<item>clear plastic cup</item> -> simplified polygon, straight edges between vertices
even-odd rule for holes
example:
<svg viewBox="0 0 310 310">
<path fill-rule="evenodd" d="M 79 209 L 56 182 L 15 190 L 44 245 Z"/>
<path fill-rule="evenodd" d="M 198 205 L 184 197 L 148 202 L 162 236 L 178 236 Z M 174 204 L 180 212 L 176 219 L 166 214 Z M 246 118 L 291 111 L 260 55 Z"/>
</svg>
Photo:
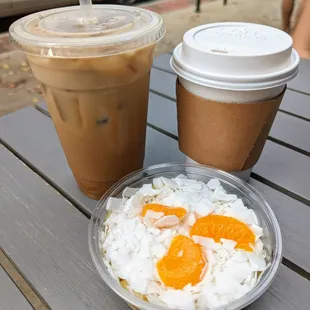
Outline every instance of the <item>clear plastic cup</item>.
<svg viewBox="0 0 310 310">
<path fill-rule="evenodd" d="M 207 183 L 210 179 L 215 178 L 219 179 L 222 185 L 229 193 L 238 195 L 244 202 L 247 207 L 253 209 L 256 213 L 264 233 L 263 241 L 265 248 L 269 253 L 271 258 L 270 262 L 270 267 L 264 272 L 260 281 L 251 291 L 241 298 L 224 306 L 213 308 L 211 310 L 235 310 L 242 309 L 253 302 L 263 294 L 271 284 L 277 274 L 282 258 L 282 240 L 280 228 L 276 218 L 268 203 L 257 190 L 245 182 L 225 172 L 204 166 L 193 164 L 185 164 L 172 163 L 154 166 L 133 173 L 122 179 L 107 192 L 106 192 L 97 205 L 92 215 L 89 226 L 88 237 L 89 246 L 91 255 L 96 268 L 100 276 L 109 287 L 132 307 L 143 310 L 169 310 L 169 308 L 156 305 L 143 301 L 122 287 L 119 282 L 112 277 L 106 267 L 101 256 L 99 246 L 99 231 L 107 217 L 107 202 L 109 197 L 122 197 L 123 190 L 127 187 L 142 187 L 143 184 L 151 184 L 153 179 L 159 177 L 174 178 L 181 174 L 185 174 L 188 178 L 198 180 Z"/>
<path fill-rule="evenodd" d="M 39 82 L 69 165 L 82 192 L 91 198 L 98 199 L 115 182 L 127 174 L 143 167 L 150 72 L 155 44 L 165 33 L 162 18 L 156 13 L 136 7 L 105 5 L 95 5 L 86 13 L 78 6 L 61 8 L 39 12 L 25 17 L 13 23 L 10 29 L 11 41 L 16 48 L 26 53 L 33 72 Z"/>
</svg>

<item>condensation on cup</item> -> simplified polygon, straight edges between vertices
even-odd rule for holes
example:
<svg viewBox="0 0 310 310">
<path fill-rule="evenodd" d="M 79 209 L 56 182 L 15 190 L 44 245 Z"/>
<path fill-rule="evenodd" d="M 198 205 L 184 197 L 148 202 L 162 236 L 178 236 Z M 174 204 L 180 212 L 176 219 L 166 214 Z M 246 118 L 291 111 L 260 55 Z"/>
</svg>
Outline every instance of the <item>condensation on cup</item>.
<svg viewBox="0 0 310 310">
<path fill-rule="evenodd" d="M 247 181 L 253 168 L 260 156 L 279 106 L 286 90 L 286 83 L 298 74 L 299 57 L 297 53 L 292 47 L 292 38 L 284 32 L 268 26 L 246 23 L 217 23 L 200 26 L 192 29 L 185 33 L 182 43 L 175 48 L 171 61 L 171 66 L 178 76 L 177 85 L 177 98 L 179 145 L 180 149 L 186 156 L 186 162 L 196 162 L 218 168 L 234 174 Z"/>
<path fill-rule="evenodd" d="M 105 5 L 95 5 L 84 10 L 77 6 L 47 10 L 27 16 L 14 23 L 10 28 L 11 42 L 20 50 L 26 53 L 33 72 L 39 82 L 69 165 L 81 191 L 91 198 L 98 199 L 114 183 L 132 171 L 142 168 L 144 159 L 150 70 L 152 65 L 155 44 L 165 33 L 162 18 L 156 13 L 136 7 Z"/>
</svg>

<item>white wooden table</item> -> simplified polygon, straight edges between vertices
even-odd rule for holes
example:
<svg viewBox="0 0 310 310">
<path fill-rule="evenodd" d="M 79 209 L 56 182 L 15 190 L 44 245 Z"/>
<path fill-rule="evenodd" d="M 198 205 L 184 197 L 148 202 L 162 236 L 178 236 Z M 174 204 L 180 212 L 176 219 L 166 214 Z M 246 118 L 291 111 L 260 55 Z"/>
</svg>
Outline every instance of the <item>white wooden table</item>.
<svg viewBox="0 0 310 310">
<path fill-rule="evenodd" d="M 34 108 L 26 108 L 0 118 L 0 240 L 1 248 L 42 300 L 52 309 L 107 309 L 120 310 L 129 308 L 118 297 L 105 286 L 97 274 L 90 258 L 87 242 L 87 228 L 90 216 L 96 202 L 85 197 L 78 189 L 67 163 L 45 104 L 41 104 Z M 247 308 L 251 310 L 309 310 L 310 298 L 310 61 L 302 60 L 300 74 L 290 83 L 260 160 L 254 169 L 249 182 L 261 191 L 272 207 L 280 223 L 284 240 L 284 257 L 278 276 L 269 290 L 256 302 Z M 175 76 L 169 66 L 169 54 L 156 58 L 152 72 L 145 166 L 167 162 L 183 161 L 183 156 L 178 149 L 175 97 Z M 0 270 L 0 309 L 28 309 L 29 305 L 4 272 Z"/>
</svg>

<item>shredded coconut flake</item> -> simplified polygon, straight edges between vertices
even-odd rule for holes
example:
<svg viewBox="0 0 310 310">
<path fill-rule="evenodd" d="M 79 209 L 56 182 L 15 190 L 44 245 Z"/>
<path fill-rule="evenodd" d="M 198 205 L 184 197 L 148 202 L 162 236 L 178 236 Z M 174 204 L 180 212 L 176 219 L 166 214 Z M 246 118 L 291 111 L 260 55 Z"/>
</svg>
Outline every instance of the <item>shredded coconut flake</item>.
<svg viewBox="0 0 310 310">
<path fill-rule="evenodd" d="M 226 192 L 218 179 L 212 179 L 206 184 L 181 175 L 174 179 L 161 177 L 153 179 L 152 184 L 146 184 L 139 188 L 125 188 L 121 199 L 110 197 L 107 203 L 109 214 L 100 232 L 100 238 L 99 245 L 104 263 L 112 277 L 116 279 L 122 279 L 129 291 L 142 296 L 151 303 L 181 310 L 193 310 L 224 305 L 243 296 L 257 284 L 265 270 L 269 267 L 268 262 L 269 258 L 261 239 L 264 235 L 255 212 L 245 206 L 242 200 L 235 195 Z M 177 290 L 166 286 L 160 281 L 156 266 L 157 262 L 166 255 L 173 238 L 180 233 L 192 238 L 194 242 L 200 245 L 207 263 L 200 282 L 195 285 L 188 284 L 183 289 Z M 199 236 L 190 236 L 190 230 L 198 218 L 214 214 L 233 217 L 247 224 L 255 236 L 255 242 L 252 253 L 235 248 L 237 243 L 233 240 L 223 239 L 216 243 L 213 239 Z M 175 215 L 169 215 L 165 216 L 163 212 L 155 212 L 149 209 L 143 218 L 141 215 L 142 209 L 146 203 L 153 203 L 162 204 L 168 207 L 181 207 L 187 210 L 186 216 L 181 220 Z M 182 256 L 184 251 L 180 251 L 177 255 Z"/>
</svg>

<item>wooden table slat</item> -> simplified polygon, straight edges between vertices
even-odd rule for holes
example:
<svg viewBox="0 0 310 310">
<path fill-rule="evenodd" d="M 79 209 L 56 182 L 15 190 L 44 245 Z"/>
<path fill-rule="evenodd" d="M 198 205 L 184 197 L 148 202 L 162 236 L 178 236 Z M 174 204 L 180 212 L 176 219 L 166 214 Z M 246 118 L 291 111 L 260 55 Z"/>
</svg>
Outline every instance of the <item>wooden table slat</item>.
<svg viewBox="0 0 310 310">
<path fill-rule="evenodd" d="M 310 135 L 310 122 L 306 121 L 278 111 L 278 113 L 270 133 L 270 137 L 275 141 L 283 142 L 286 145 L 290 145 L 307 155 L 310 153 L 310 139 L 308 138 Z M 150 92 L 149 104 L 148 122 L 157 127 L 163 129 L 169 133 L 170 133 L 177 137 L 177 119 L 175 102 Z M 41 104 L 41 107 L 48 112 L 45 104 Z M 310 101 L 308 110 L 310 117 Z"/>
<path fill-rule="evenodd" d="M 0 225 L 4 233 L 3 244 L 4 249 L 27 278 L 53 309 L 116 309 L 127 309 L 126 305 L 103 285 L 95 271 L 88 254 L 87 237 L 87 218 L 65 200 L 52 188 L 8 151 L 1 147 L 1 166 L 0 181 L 3 187 L 0 196 Z M 304 310 L 310 302 L 310 295 L 306 293 L 310 288 L 310 282 L 282 265 L 275 281 L 267 292 L 259 300 L 247 309 L 256 310 L 263 308 L 269 310 L 281 309 L 292 310 Z"/>
<path fill-rule="evenodd" d="M 260 158 L 256 165 L 253 168 L 253 172 L 273 183 L 281 187 L 306 199 L 308 204 L 310 199 L 310 188 L 309 184 L 310 166 L 310 157 L 296 152 L 280 145 L 267 140 L 264 149 Z"/>
<path fill-rule="evenodd" d="M 162 74 L 157 71 L 164 70 L 165 72 L 169 72 L 175 76 L 174 72 L 170 66 L 170 59 L 171 55 L 167 54 L 159 56 L 155 58 L 154 63 L 155 70 L 154 68 L 152 72 L 153 79 L 158 79 L 158 81 L 155 80 L 151 85 L 151 89 L 163 93 L 172 98 L 175 99 L 175 78 L 171 77 L 169 79 L 169 73 Z M 310 100 L 308 95 L 307 95 L 290 90 L 287 90 L 282 102 L 280 109 L 297 115 L 310 120 Z M 309 77 L 310 60 L 305 60 L 303 59 L 300 66 L 301 78 L 297 77 L 297 80 L 292 81 L 293 85 L 298 84 L 301 80 L 301 82 L 309 85 Z M 169 87 L 158 83 L 163 77 L 166 83 L 168 82 Z M 307 89 L 310 87 L 308 85 Z M 291 87 L 291 84 L 288 85 Z"/>
<path fill-rule="evenodd" d="M 4 270 L 0 265 L 0 282 L 1 286 L 0 291 L 0 310 L 29 310 L 33 309 L 27 300 Z"/>
<path fill-rule="evenodd" d="M 309 78 L 309 74 L 308 74 L 301 71 L 298 74 L 292 81 L 288 82 L 288 87 L 289 89 L 297 91 L 310 95 L 310 87 Z"/>
<path fill-rule="evenodd" d="M 110 309 L 121 310 L 129 307 L 103 284 L 91 261 L 87 244 L 87 228 L 89 219 L 75 207 L 78 206 L 86 214 L 91 214 L 96 202 L 85 197 L 78 189 L 68 166 L 52 122 L 49 117 L 32 108 L 27 108 L 0 119 L 0 149 L 0 245 L 24 276 L 52 309 Z M 256 179 L 250 178 L 249 183 L 258 188 L 269 202 L 279 221 L 283 236 L 285 265 L 281 265 L 279 272 L 270 289 L 257 302 L 246 308 L 252 310 L 305 310 L 310 301 L 310 284 L 309 280 L 310 268 L 310 189 L 309 185 L 310 167 L 310 99 L 310 61 L 301 60 L 300 73 L 288 86 L 295 91 L 287 91 L 280 109 L 286 113 L 279 112 L 261 157 L 253 171 Z M 152 70 L 150 101 L 148 120 L 145 166 L 172 161 L 184 162 L 184 155 L 178 150 L 175 96 L 175 77 L 169 65 L 170 55 L 163 55 L 155 59 L 154 66 L 158 68 Z M 31 306 L 0 266 L 0 309 L 31 309 Z M 46 109 L 44 103 L 41 108 Z"/>
<path fill-rule="evenodd" d="M 301 58 L 300 61 L 300 65 L 299 69 L 301 73 L 302 72 L 310 75 L 310 61 L 309 59 L 305 59 Z"/>
<path fill-rule="evenodd" d="M 282 111 L 290 113 L 298 116 L 305 119 L 306 120 L 310 121 L 310 97 L 306 95 L 293 91 L 287 90 L 281 104 L 280 108 Z"/>
<path fill-rule="evenodd" d="M 170 72 L 173 74 L 175 74 L 175 73 L 171 67 L 170 64 L 170 60 L 172 56 L 171 54 L 163 54 L 159 56 L 158 56 L 154 59 L 153 66 L 154 67 L 165 71 Z M 302 76 L 304 79 L 305 77 L 303 74 L 310 74 L 310 60 L 306 59 L 300 59 L 299 72 L 302 73 Z M 307 89 L 309 90 L 309 88 L 307 85 Z"/>
<path fill-rule="evenodd" d="M 153 68 L 151 71 L 150 90 L 166 96 L 173 100 L 177 99 L 176 98 L 175 88 L 176 80 L 176 76 L 166 72 Z"/>
<path fill-rule="evenodd" d="M 64 190 L 68 196 L 83 208 L 86 212 L 90 214 L 94 208 L 97 202 L 88 198 L 81 193 L 73 179 L 72 173 L 68 165 L 51 119 L 40 112 L 33 108 L 26 108 L 2 117 L 0 121 L 0 137 L 27 161 L 34 165 L 37 170 L 44 175 L 59 188 Z M 149 127 L 147 133 L 147 145 L 144 165 L 147 166 L 158 164 L 165 162 L 184 161 L 184 154 L 174 151 L 178 149 L 177 142 Z"/>
<path fill-rule="evenodd" d="M 310 195 L 308 178 L 310 174 L 310 157 L 299 153 L 270 141 L 267 142 L 262 155 L 257 165 L 254 168 L 254 172 L 262 177 L 303 197 L 310 200 Z M 275 138 L 284 142 L 303 149 L 308 153 L 310 150 L 310 142 L 309 138 L 310 128 L 310 123 L 301 120 L 282 113 L 278 113 L 270 135 Z M 164 98 L 155 94 L 151 94 L 150 98 L 149 115 L 149 122 L 171 133 L 176 136 L 177 134 L 176 108 L 174 102 Z"/>
<path fill-rule="evenodd" d="M 307 178 L 310 173 L 310 157 L 296 152 L 292 150 L 277 144 L 271 141 L 267 141 L 261 157 L 259 161 L 252 171 L 258 175 L 310 201 L 310 196 L 309 187 L 307 182 Z M 176 108 L 173 102 L 155 94 L 151 94 L 148 119 L 150 123 L 176 137 L 177 133 Z M 309 153 L 310 148 L 307 130 L 310 134 L 310 123 L 305 122 L 296 118 L 291 119 L 290 115 L 284 115 L 282 112 L 277 118 L 275 129 L 280 139 L 282 136 L 286 143 L 290 142 L 300 146 L 304 147 L 302 143 L 309 146 L 305 152 Z M 178 149 L 175 154 L 179 154 L 178 160 L 183 159 Z M 154 161 L 149 161 L 147 155 L 145 165 Z M 288 118 L 290 122 L 287 124 L 283 121 Z M 153 147 L 152 142 L 147 140 L 149 145 Z M 41 106 L 46 110 L 46 105 L 44 104 Z M 284 130 L 287 135 L 281 131 Z M 154 157 L 149 153 L 152 159 Z M 165 149 L 169 150 L 169 146 Z"/>
<path fill-rule="evenodd" d="M 85 197 L 78 189 L 66 161 L 54 128 L 51 119 L 36 110 L 32 108 L 27 108 L 7 116 L 0 121 L 0 131 L 5 133 L 3 139 L 18 153 L 23 155 L 26 160 L 35 164 L 35 168 L 48 179 L 53 181 L 56 186 L 63 189 L 69 197 L 80 205 L 86 213 L 91 213 L 96 203 L 96 202 Z M 282 225 L 283 232 L 285 243 L 285 250 L 284 255 L 289 259 L 306 270 L 310 271 L 310 231 L 309 226 L 305 225 L 305 220 L 310 218 L 310 208 L 297 201 L 266 186 L 260 186 L 263 194 L 274 209 Z M 149 128 L 148 132 L 146 154 L 146 165 L 175 161 L 182 162 L 184 159 L 183 154 L 179 151 L 177 141 L 174 140 Z M 254 180 L 251 180 L 255 185 L 260 183 Z M 297 242 L 295 232 L 300 240 Z M 161 117 L 166 117 L 166 113 L 163 113 Z M 292 214 L 292 210 L 300 210 Z M 307 255 L 303 255 L 299 253 L 307 253 Z"/>
<path fill-rule="evenodd" d="M 250 178 L 249 183 L 261 192 L 270 205 L 276 216 L 282 232 L 284 250 L 283 251 L 285 258 L 293 262 L 310 273 L 310 226 L 309 224 L 310 208 L 304 204 L 254 179 Z"/>
<path fill-rule="evenodd" d="M 50 307 L 54 309 L 99 309 L 128 309 L 128 307 L 105 286 L 99 277 L 91 261 L 87 241 L 88 219 L 39 176 L 32 171 L 10 152 L 0 145 L 1 160 L 0 165 L 0 212 L 1 244 L 5 251 Z"/>
<path fill-rule="evenodd" d="M 310 153 L 310 122 L 291 116 L 281 112 L 278 112 L 272 128 L 270 132 L 270 137 L 286 144 L 292 145 L 294 147 L 298 148 L 306 153 Z M 177 130 L 177 115 L 175 102 L 152 93 L 151 92 L 149 102 L 149 109 L 148 122 L 169 132 L 176 136 L 178 135 Z M 310 103 L 309 105 L 309 112 L 310 110 Z"/>
<path fill-rule="evenodd" d="M 167 54 L 163 54 L 161 55 L 156 57 L 153 62 L 153 67 L 154 67 L 161 70 L 167 71 L 175 75 L 175 73 L 171 67 L 170 64 L 170 60 L 172 56 L 173 55 Z"/>
<path fill-rule="evenodd" d="M 172 54 L 163 54 L 161 55 L 156 57 L 154 60 L 153 66 L 163 70 L 169 71 L 174 74 L 174 72 L 171 68 L 169 63 L 172 56 Z M 303 73 L 310 74 L 310 61 L 307 59 L 300 59 L 300 62 L 299 71 Z"/>
<path fill-rule="evenodd" d="M 275 119 L 274 123 L 270 131 L 269 136 L 270 137 L 285 143 L 289 145 L 293 146 L 310 155 L 310 122 L 305 121 L 298 118 L 293 117 L 287 114 L 280 112 L 278 112 Z"/>
<path fill-rule="evenodd" d="M 246 308 L 246 310 L 298 310 L 296 309 L 305 310 L 309 307 L 309 290 L 308 286 L 310 282 L 306 279 L 302 278 L 298 284 L 298 288 L 294 287 L 295 283 L 294 284 L 294 279 L 297 275 L 293 271 L 283 266 L 280 267 L 279 276 L 275 280 L 268 292 L 263 297 L 257 300 L 253 305 Z M 284 294 L 279 294 L 283 288 Z M 282 302 L 285 306 L 281 304 Z"/>
</svg>

